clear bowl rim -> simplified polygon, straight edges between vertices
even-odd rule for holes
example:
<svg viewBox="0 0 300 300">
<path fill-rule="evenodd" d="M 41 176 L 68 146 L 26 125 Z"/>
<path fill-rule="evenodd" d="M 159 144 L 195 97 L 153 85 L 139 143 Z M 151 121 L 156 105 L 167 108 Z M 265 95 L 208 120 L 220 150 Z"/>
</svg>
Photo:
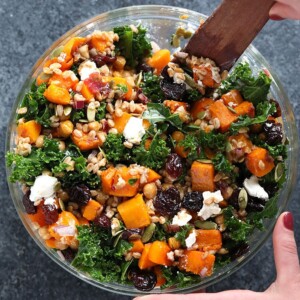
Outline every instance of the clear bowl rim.
<svg viewBox="0 0 300 300">
<path fill-rule="evenodd" d="M 84 27 L 93 27 L 93 24 L 112 14 L 119 14 L 124 17 L 123 12 L 125 13 L 134 9 L 141 11 L 148 10 L 165 9 L 171 11 L 175 11 L 181 14 L 187 14 L 205 18 L 208 16 L 195 11 L 179 7 L 163 5 L 139 5 L 124 7 L 108 11 L 95 16 L 77 25 L 72 28 L 51 44 L 49 48 L 42 54 L 33 66 L 27 76 L 14 103 L 9 122 L 9 126 L 14 123 L 15 111 L 20 101 L 20 96 L 21 92 L 28 87 L 32 79 L 34 73 L 47 56 L 49 56 L 52 52 L 62 41 L 66 41 L 73 36 Z M 196 291 L 205 288 L 226 278 L 238 270 L 253 258 L 262 247 L 271 234 L 279 214 L 285 210 L 293 192 L 291 187 L 295 185 L 297 177 L 297 169 L 298 155 L 293 158 L 293 163 L 290 167 L 292 180 L 288 181 L 289 189 L 286 185 L 282 190 L 288 190 L 288 194 L 276 216 L 273 220 L 270 220 L 268 228 L 261 234 L 261 238 L 256 244 L 251 246 L 251 250 L 246 253 L 241 261 L 237 260 L 231 263 L 215 276 L 207 277 L 204 283 L 202 282 L 183 288 L 177 288 L 173 290 L 166 289 L 166 293 L 187 293 Z M 6 175 L 11 197 L 20 219 L 29 234 L 42 251 L 60 266 L 64 269 L 78 278 L 94 286 L 107 291 L 130 296 L 135 296 L 143 294 L 149 294 L 137 290 L 130 286 L 114 283 L 105 283 L 97 281 L 83 274 L 79 271 L 71 266 L 64 263 L 40 241 L 33 231 L 31 226 L 19 210 L 17 206 L 16 197 L 14 197 L 14 189 L 16 185 L 9 181 L 10 169 L 6 164 Z M 277 87 L 285 100 L 284 104 L 289 112 L 290 124 L 289 130 L 293 137 L 293 146 L 290 151 L 296 153 L 298 146 L 298 134 L 295 119 L 291 105 L 280 81 L 276 74 L 265 59 L 255 47 L 251 44 L 246 51 L 254 53 L 256 59 L 269 70 L 273 78 L 273 82 Z M 8 126 L 6 134 L 5 153 L 10 150 L 11 136 L 11 132 Z M 156 293 L 165 293 L 158 290 L 152 290 Z"/>
</svg>

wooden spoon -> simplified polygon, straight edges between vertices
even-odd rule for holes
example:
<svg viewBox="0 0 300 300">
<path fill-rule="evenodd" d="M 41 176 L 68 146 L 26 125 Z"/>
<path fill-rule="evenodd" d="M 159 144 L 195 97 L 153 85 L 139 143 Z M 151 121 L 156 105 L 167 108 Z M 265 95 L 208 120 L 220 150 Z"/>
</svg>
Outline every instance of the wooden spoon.
<svg viewBox="0 0 300 300">
<path fill-rule="evenodd" d="M 205 22 L 202 26 L 199 27 L 186 46 L 183 51 L 188 53 L 197 57 L 203 57 L 212 59 L 223 70 L 228 70 L 233 66 L 236 61 L 242 54 L 269 19 L 269 11 L 275 1 L 273 0 L 223 0 L 210 17 Z"/>
</svg>

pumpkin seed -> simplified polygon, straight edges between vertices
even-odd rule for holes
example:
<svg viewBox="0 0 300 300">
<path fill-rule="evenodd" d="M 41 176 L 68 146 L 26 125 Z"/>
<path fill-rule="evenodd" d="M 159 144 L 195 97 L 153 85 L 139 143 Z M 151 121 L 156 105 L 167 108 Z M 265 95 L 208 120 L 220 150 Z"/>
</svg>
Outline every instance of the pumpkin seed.
<svg viewBox="0 0 300 300">
<path fill-rule="evenodd" d="M 218 227 L 216 223 L 211 221 L 204 221 L 196 220 L 194 223 L 194 224 L 197 228 L 204 229 L 208 229 L 206 230 L 213 229 L 217 229 L 217 227 Z"/>
<path fill-rule="evenodd" d="M 212 162 L 212 160 L 206 159 L 199 159 L 196 161 L 207 164 L 211 164 Z"/>
<path fill-rule="evenodd" d="M 65 116 L 69 116 L 70 115 L 72 111 L 72 107 L 70 106 L 65 106 L 63 112 L 64 110 L 64 114 Z"/>
<path fill-rule="evenodd" d="M 156 226 L 154 223 L 151 223 L 145 230 L 142 236 L 142 239 L 141 239 L 143 243 L 145 243 L 149 241 L 152 237 L 154 233 Z"/>
<path fill-rule="evenodd" d="M 228 109 L 235 114 L 237 114 L 236 110 L 233 108 L 229 106 L 227 106 Z"/>
<path fill-rule="evenodd" d="M 51 59 L 59 56 L 63 50 L 64 46 L 61 46 L 57 48 L 53 50 L 53 51 L 50 55 L 50 57 Z"/>
<path fill-rule="evenodd" d="M 92 106 L 90 103 L 87 109 L 87 118 L 89 122 L 91 122 L 95 121 L 96 112 L 96 108 L 95 110 L 94 103 Z"/>
<path fill-rule="evenodd" d="M 238 203 L 241 210 L 242 210 L 246 209 L 248 201 L 248 195 L 245 189 L 246 188 L 242 188 L 239 193 L 238 198 Z"/>
<path fill-rule="evenodd" d="M 121 230 L 117 232 L 115 236 L 116 236 L 113 243 L 113 245 L 114 249 L 117 245 L 122 235 L 123 230 Z"/>
<path fill-rule="evenodd" d="M 207 114 L 206 111 L 201 111 L 203 112 L 198 113 L 197 118 L 202 120 L 203 119 L 205 118 Z"/>
<path fill-rule="evenodd" d="M 185 78 L 185 83 L 190 86 L 190 87 L 195 88 L 199 90 L 203 88 L 194 81 L 194 80 L 189 74 L 185 73 L 184 72 Z"/>
<path fill-rule="evenodd" d="M 88 123 L 89 121 L 85 119 L 79 119 L 79 122 L 84 123 Z"/>
<path fill-rule="evenodd" d="M 65 211 L 65 205 L 63 201 L 59 198 L 58 200 L 60 208 L 62 211 Z"/>
<path fill-rule="evenodd" d="M 284 175 L 285 171 L 285 167 L 284 163 L 279 163 L 276 165 L 274 179 L 275 177 L 275 182 L 279 182 L 283 175 Z"/>
</svg>

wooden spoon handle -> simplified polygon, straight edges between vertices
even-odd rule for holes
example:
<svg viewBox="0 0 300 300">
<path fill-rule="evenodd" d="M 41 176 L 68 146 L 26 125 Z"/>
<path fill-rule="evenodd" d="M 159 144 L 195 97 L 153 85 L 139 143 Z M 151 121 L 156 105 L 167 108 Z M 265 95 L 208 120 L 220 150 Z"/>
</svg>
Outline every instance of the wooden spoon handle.
<svg viewBox="0 0 300 300">
<path fill-rule="evenodd" d="M 269 11 L 275 1 L 273 0 L 223 0 L 221 4 L 198 30 L 193 35 L 184 49 L 185 52 L 198 57 L 206 57 L 214 60 L 221 69 L 229 70 L 242 54 L 269 19 Z"/>
</svg>

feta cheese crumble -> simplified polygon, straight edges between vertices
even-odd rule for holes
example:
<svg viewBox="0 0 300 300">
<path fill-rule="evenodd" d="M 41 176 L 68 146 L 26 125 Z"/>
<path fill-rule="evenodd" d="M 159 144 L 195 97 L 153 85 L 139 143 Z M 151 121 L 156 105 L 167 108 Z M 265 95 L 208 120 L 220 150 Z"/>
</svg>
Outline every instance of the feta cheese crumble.
<svg viewBox="0 0 300 300">
<path fill-rule="evenodd" d="M 199 216 L 204 220 L 206 220 L 211 217 L 215 215 L 217 215 L 221 213 L 221 209 L 218 204 L 222 201 L 223 201 L 223 197 L 220 190 L 219 190 L 215 192 L 211 192 L 209 191 L 203 192 L 203 206 L 199 212 L 198 211 L 198 216 Z"/>
<path fill-rule="evenodd" d="M 47 201 L 52 204 L 52 202 L 51 197 L 52 199 L 55 195 L 56 189 L 58 182 L 57 178 L 50 176 L 46 175 L 43 175 L 36 177 L 34 184 L 31 188 L 30 199 L 33 203 L 34 202 L 43 198 Z"/>
<path fill-rule="evenodd" d="M 143 120 L 139 118 L 133 117 L 131 117 L 127 123 L 124 129 L 123 134 L 126 140 L 131 143 L 134 144 L 138 144 L 140 143 L 142 138 L 145 133 L 145 130 L 143 126 Z"/>
<path fill-rule="evenodd" d="M 246 178 L 243 183 L 244 186 L 249 195 L 257 198 L 267 200 L 269 199 L 269 195 L 268 194 L 264 189 L 263 187 L 259 185 L 257 176 L 252 175 L 249 179 Z"/>
<path fill-rule="evenodd" d="M 188 214 L 186 209 L 182 209 L 177 213 L 178 214 L 174 216 L 172 221 L 172 225 L 184 226 L 185 225 L 192 219 L 192 216 L 189 214 Z"/>
<path fill-rule="evenodd" d="M 93 73 L 100 73 L 95 63 L 95 62 L 88 60 L 80 64 L 79 69 L 78 67 L 78 72 L 82 81 L 88 78 Z"/>
<path fill-rule="evenodd" d="M 196 232 L 194 229 L 185 240 L 186 247 L 188 248 L 192 247 L 192 246 L 196 241 Z"/>
</svg>

